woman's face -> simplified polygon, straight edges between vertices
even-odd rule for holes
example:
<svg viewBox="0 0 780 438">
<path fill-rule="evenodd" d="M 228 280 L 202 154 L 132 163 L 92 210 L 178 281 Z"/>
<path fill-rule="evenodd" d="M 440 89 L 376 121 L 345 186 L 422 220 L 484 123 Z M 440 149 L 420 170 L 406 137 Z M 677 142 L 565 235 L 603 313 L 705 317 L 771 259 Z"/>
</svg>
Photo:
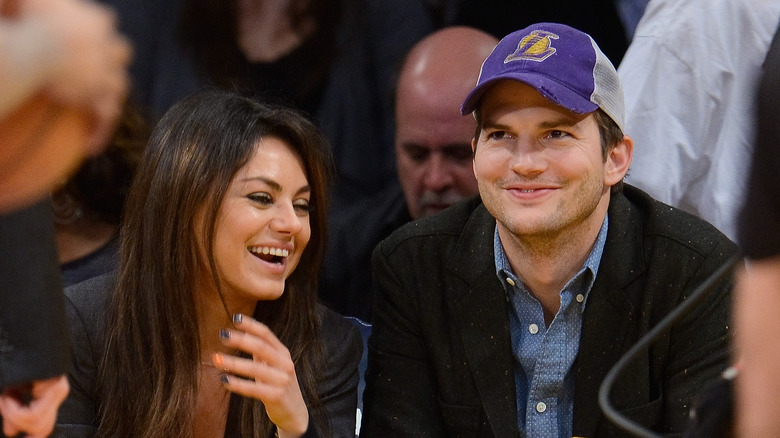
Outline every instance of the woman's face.
<svg viewBox="0 0 780 438">
<path fill-rule="evenodd" d="M 282 296 L 286 280 L 296 267 L 311 236 L 309 212 L 311 192 L 302 161 L 288 144 L 274 137 L 267 137 L 258 141 L 253 157 L 233 177 L 217 214 L 214 245 L 214 258 L 227 303 L 237 311 L 244 305 L 251 311 L 258 300 L 272 300 Z"/>
</svg>

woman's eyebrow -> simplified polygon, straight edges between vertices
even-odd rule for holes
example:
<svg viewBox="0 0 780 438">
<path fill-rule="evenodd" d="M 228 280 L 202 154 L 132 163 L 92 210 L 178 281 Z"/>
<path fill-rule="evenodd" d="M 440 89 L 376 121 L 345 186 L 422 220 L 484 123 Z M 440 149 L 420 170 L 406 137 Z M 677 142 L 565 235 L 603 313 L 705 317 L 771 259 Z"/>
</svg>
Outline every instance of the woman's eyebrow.
<svg viewBox="0 0 780 438">
<path fill-rule="evenodd" d="M 277 182 L 271 179 L 265 177 L 259 176 L 255 176 L 253 177 L 246 177 L 241 179 L 241 182 L 260 181 L 271 187 L 274 191 L 282 191 L 282 186 Z M 311 187 L 308 183 L 298 189 L 295 194 L 298 195 L 311 192 Z"/>
</svg>

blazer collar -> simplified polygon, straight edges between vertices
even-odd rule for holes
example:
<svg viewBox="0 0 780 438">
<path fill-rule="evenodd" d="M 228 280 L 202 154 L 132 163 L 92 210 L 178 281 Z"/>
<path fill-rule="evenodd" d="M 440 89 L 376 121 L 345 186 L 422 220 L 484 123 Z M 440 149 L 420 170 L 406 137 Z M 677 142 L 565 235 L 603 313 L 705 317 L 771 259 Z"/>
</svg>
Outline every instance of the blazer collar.
<svg viewBox="0 0 780 438">
<path fill-rule="evenodd" d="M 628 287 L 645 269 L 643 255 L 642 222 L 638 211 L 624 195 L 618 194 L 612 198 L 609 209 L 609 228 L 598 275 L 590 294 L 584 316 L 578 356 L 573 366 L 576 373 L 575 383 L 573 430 L 575 436 L 594 436 L 600 421 L 605 421 L 597 402 L 599 388 L 605 376 L 629 346 L 626 345 L 632 313 L 639 307 L 638 296 L 631 293 Z"/>
<path fill-rule="evenodd" d="M 495 273 L 493 243 L 495 220 L 480 203 L 472 212 L 461 234 L 448 264 L 448 269 L 463 280 L 463 287 L 451 287 L 446 292 L 450 311 L 458 327 L 466 357 L 472 373 L 482 405 L 494 436 L 518 436 L 515 382 L 506 294 Z"/>
</svg>

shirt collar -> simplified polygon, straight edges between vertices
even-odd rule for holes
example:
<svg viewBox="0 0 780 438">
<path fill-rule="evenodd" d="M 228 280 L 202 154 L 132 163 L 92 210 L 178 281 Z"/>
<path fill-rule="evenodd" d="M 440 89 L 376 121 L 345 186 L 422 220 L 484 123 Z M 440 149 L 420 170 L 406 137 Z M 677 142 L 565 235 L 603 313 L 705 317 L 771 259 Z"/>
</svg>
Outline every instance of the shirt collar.
<svg viewBox="0 0 780 438">
<path fill-rule="evenodd" d="M 608 228 L 608 215 L 606 215 L 595 241 L 592 249 L 583 265 L 582 269 L 569 281 L 564 289 L 568 287 L 571 281 L 579 277 L 586 271 L 590 271 L 591 275 L 588 277 L 587 282 L 582 292 L 584 296 L 583 307 L 588 296 L 596 277 L 605 245 Z M 522 287 L 519 279 L 515 274 L 512 269 L 502 245 L 498 231 L 497 224 L 494 230 L 494 260 L 496 268 L 496 273 L 499 279 L 505 288 L 513 286 L 515 284 Z"/>
</svg>

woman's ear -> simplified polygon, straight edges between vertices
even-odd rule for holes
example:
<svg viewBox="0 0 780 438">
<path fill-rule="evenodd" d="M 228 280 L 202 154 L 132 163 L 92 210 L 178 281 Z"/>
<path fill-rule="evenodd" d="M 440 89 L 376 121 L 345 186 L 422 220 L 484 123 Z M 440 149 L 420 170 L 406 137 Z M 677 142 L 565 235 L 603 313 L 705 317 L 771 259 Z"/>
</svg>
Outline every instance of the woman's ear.
<svg viewBox="0 0 780 438">
<path fill-rule="evenodd" d="M 632 160 L 633 152 L 633 141 L 629 136 L 624 135 L 623 140 L 610 149 L 605 164 L 605 184 L 609 186 L 613 186 L 622 180 L 627 173 Z"/>
</svg>

